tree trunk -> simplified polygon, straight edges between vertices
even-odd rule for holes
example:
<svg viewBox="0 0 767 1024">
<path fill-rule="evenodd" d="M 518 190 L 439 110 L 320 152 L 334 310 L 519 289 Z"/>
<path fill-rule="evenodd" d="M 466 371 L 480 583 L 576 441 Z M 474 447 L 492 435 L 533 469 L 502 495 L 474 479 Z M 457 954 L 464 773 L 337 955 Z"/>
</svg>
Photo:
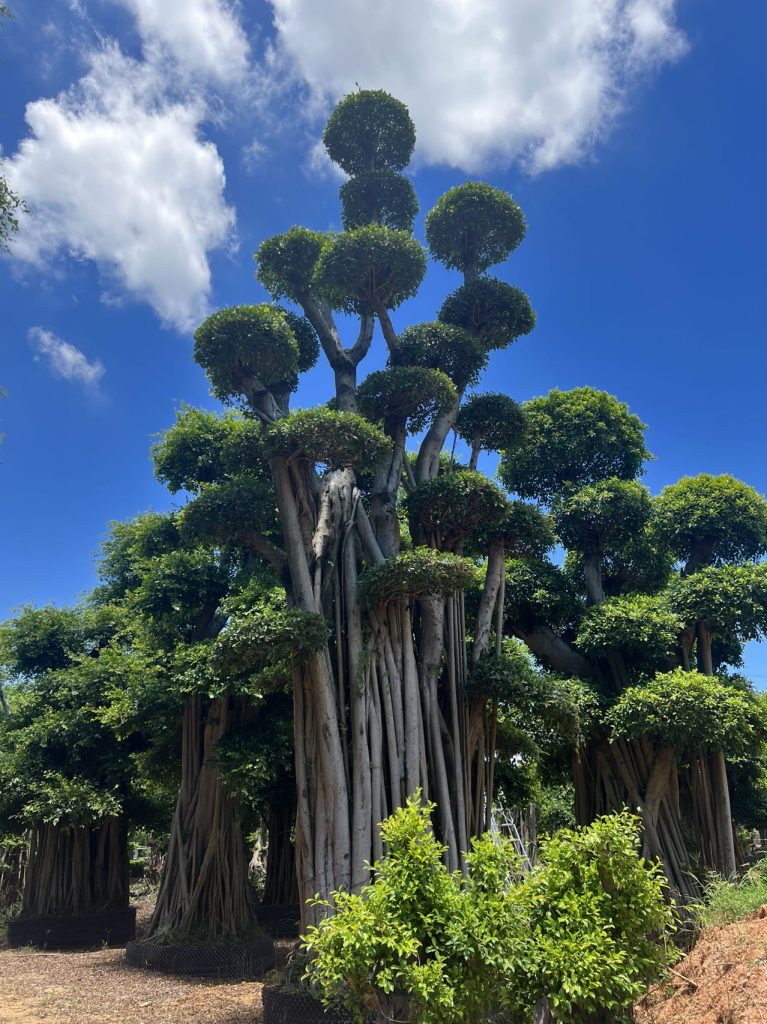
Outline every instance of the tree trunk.
<svg viewBox="0 0 767 1024">
<path fill-rule="evenodd" d="M 182 777 L 158 899 L 148 931 L 150 937 L 160 932 L 170 933 L 179 938 L 185 938 L 197 933 L 216 940 L 242 933 L 254 923 L 247 878 L 248 860 L 241 832 L 237 800 L 224 789 L 214 758 L 218 742 L 227 733 L 231 717 L 238 712 L 234 699 L 227 695 L 209 700 L 195 694 L 184 708 L 182 735 Z"/>
<path fill-rule="evenodd" d="M 720 750 L 710 754 L 711 774 L 715 804 L 716 824 L 721 862 L 720 869 L 725 878 L 732 879 L 737 875 L 737 864 L 735 852 L 734 837 L 728 782 L 724 755 Z"/>
</svg>

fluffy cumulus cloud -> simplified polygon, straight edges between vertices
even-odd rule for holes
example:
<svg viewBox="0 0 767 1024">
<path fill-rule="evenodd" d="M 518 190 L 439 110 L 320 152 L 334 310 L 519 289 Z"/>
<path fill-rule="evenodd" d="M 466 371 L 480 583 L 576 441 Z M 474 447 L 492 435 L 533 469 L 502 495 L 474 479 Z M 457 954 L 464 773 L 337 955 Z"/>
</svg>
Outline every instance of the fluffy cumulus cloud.
<svg viewBox="0 0 767 1024">
<path fill-rule="evenodd" d="M 424 162 L 448 164 L 470 172 L 519 160 L 537 172 L 582 159 L 610 126 L 639 75 L 683 54 L 686 42 L 674 22 L 675 0 L 418 0 L 418 4 L 397 0 L 322 0 L 272 0 L 277 34 L 277 54 L 287 60 L 319 99 L 334 99 L 356 86 L 381 87 L 407 102 L 418 128 L 418 156 Z"/>
<path fill-rule="evenodd" d="M 45 364 L 54 376 L 83 385 L 88 388 L 95 389 L 103 376 L 105 371 L 103 364 L 97 359 L 91 363 L 80 349 L 56 335 L 52 332 L 36 325 L 28 331 L 28 341 L 36 353 L 35 359 Z"/>
<path fill-rule="evenodd" d="M 164 322 L 186 331 L 206 312 L 211 284 L 208 252 L 230 241 L 235 215 L 224 199 L 224 165 L 213 143 L 202 141 L 199 128 L 205 112 L 199 99 L 169 99 L 166 84 L 152 63 L 130 60 L 113 44 L 93 54 L 88 72 L 73 88 L 56 97 L 29 102 L 25 111 L 30 133 L 5 165 L 6 177 L 31 208 L 14 245 L 15 258 L 40 267 L 60 253 L 94 261 L 120 288 L 150 303 Z"/>
<path fill-rule="evenodd" d="M 184 0 L 183 6 L 171 3 L 166 0 L 114 0 L 134 14 L 147 58 L 153 63 L 169 56 L 184 75 L 192 79 L 201 78 L 225 85 L 233 84 L 243 80 L 249 72 L 249 44 L 232 8 L 221 0 Z"/>
</svg>

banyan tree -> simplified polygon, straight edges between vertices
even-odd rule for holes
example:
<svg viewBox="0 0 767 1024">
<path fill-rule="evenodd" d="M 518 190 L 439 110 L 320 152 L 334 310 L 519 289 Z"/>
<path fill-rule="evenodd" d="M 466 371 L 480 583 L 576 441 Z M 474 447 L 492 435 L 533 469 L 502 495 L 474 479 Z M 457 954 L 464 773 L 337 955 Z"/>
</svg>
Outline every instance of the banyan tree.
<svg viewBox="0 0 767 1024">
<path fill-rule="evenodd" d="M 765 621 L 762 556 L 767 548 L 767 504 L 750 489 L 727 478 L 702 478 L 684 502 L 684 481 L 655 500 L 637 481 L 647 456 L 641 421 L 610 395 L 584 387 L 519 405 L 506 395 L 476 391 L 491 354 L 532 331 L 536 319 L 525 294 L 490 271 L 509 257 L 525 236 L 525 217 L 511 197 L 485 183 L 467 182 L 449 190 L 424 218 L 428 254 L 460 277 L 429 323 L 403 324 L 400 306 L 417 292 L 426 271 L 427 252 L 412 232 L 419 204 L 405 170 L 414 148 L 415 130 L 405 106 L 384 92 L 361 90 L 340 101 L 323 134 L 328 155 L 348 176 L 341 189 L 341 232 L 294 227 L 263 242 L 256 253 L 256 275 L 273 301 L 225 308 L 209 317 L 195 332 L 195 357 L 208 375 L 213 395 L 232 409 L 222 417 L 184 408 L 155 451 L 158 475 L 173 489 L 193 495 L 181 515 L 189 536 L 219 553 L 235 542 L 251 564 L 268 568 L 286 603 L 280 608 L 245 600 L 222 616 L 211 652 L 213 671 L 264 674 L 290 663 L 296 788 L 295 850 L 300 898 L 359 889 L 382 850 L 378 824 L 417 791 L 438 805 L 434 819 L 450 869 L 462 869 L 471 837 L 487 829 L 491 819 L 500 706 L 517 684 L 504 641 L 513 636 L 526 645 L 543 671 L 539 681 L 581 701 L 574 771 L 577 812 L 582 821 L 629 804 L 643 813 L 647 854 L 660 857 L 679 896 L 695 895 L 687 866 L 698 853 L 709 866 L 730 874 L 734 852 L 725 757 L 763 738 L 755 697 L 726 676 L 746 640 L 761 634 Z M 334 391 L 323 406 L 294 409 L 299 380 L 322 357 L 333 371 Z M 676 731 L 645 715 L 650 685 L 669 708 L 695 705 L 700 713 Z M 501 453 L 500 485 L 479 470 L 481 453 Z M 385 346 L 386 368 L 360 372 L 374 343 Z M 716 706 L 730 708 L 732 721 L 720 729 L 703 712 Z M 467 466 L 455 457 L 457 437 L 471 450 Z M 558 542 L 568 553 L 563 566 L 550 554 Z M 303 909 L 305 926 L 319 913 L 312 903 Z"/>
<path fill-rule="evenodd" d="M 275 302 L 226 308 L 208 318 L 195 333 L 195 353 L 219 399 L 240 410 L 203 429 L 199 412 L 183 411 L 158 448 L 158 472 L 175 489 L 191 489 L 196 496 L 183 514 L 217 523 L 214 507 L 241 510 L 240 534 L 253 558 L 269 565 L 285 591 L 292 620 L 276 632 L 291 644 L 297 802 L 295 836 L 301 898 L 363 884 L 381 848 L 377 824 L 418 789 L 439 804 L 437 819 L 451 869 L 459 867 L 471 836 L 484 830 L 490 817 L 496 705 L 468 681 L 477 667 L 500 643 L 504 559 L 542 555 L 554 541 L 547 519 L 535 506 L 513 500 L 475 468 L 463 467 L 442 452 L 468 390 L 475 387 L 491 353 L 532 330 L 535 317 L 523 292 L 487 272 L 511 254 L 526 232 L 522 212 L 508 194 L 474 181 L 451 189 L 426 217 L 430 254 L 463 277 L 431 322 L 407 326 L 396 323 L 398 307 L 417 291 L 426 270 L 426 253 L 412 233 L 418 202 L 405 170 L 415 144 L 415 130 L 405 106 L 383 92 L 360 91 L 344 99 L 329 118 L 324 138 L 329 155 L 349 176 L 341 190 L 343 232 L 324 233 L 296 227 L 263 243 L 256 254 L 257 275 Z M 474 453 L 512 442 L 521 422 L 517 405 L 502 396 L 488 396 L 485 408 L 476 397 L 463 425 Z M 219 637 L 220 656 L 242 665 L 274 640 L 274 626 L 260 608 L 233 617 Z M 292 410 L 291 395 L 321 353 L 334 371 L 335 393 L 326 407 Z M 388 354 L 387 368 L 359 377 L 379 326 Z M 480 591 L 469 620 L 464 599 L 467 588 Z"/>
<path fill-rule="evenodd" d="M 141 803 L 132 785 L 131 743 L 120 739 L 101 716 L 107 706 L 109 692 L 124 686 L 134 667 L 118 648 L 119 618 L 110 610 L 26 608 L 0 628 L 0 661 L 13 683 L 8 689 L 9 715 L 0 720 L 0 820 L 3 832 L 26 832 L 29 842 L 21 906 L 23 918 L 84 917 L 98 912 L 127 911 L 129 896 L 128 822 L 140 819 Z"/>
<path fill-rule="evenodd" d="M 567 553 L 566 562 L 511 560 L 507 565 L 505 625 L 551 670 L 585 681 L 589 698 L 584 733 L 574 756 L 575 810 L 581 823 L 622 806 L 638 807 L 643 818 L 645 855 L 660 859 L 677 899 L 698 899 L 701 868 L 732 876 L 739 868 L 726 759 L 759 750 L 765 739 L 765 713 L 749 686 L 735 676 L 745 642 L 764 636 L 767 625 L 767 564 L 759 561 L 767 549 L 767 501 L 751 488 L 729 476 L 685 478 L 653 498 L 637 478 L 648 455 L 643 440 L 644 425 L 613 397 L 586 387 L 539 398 L 525 404 L 525 434 L 504 452 L 500 472 L 507 487 L 550 508 L 557 536 Z"/>
</svg>

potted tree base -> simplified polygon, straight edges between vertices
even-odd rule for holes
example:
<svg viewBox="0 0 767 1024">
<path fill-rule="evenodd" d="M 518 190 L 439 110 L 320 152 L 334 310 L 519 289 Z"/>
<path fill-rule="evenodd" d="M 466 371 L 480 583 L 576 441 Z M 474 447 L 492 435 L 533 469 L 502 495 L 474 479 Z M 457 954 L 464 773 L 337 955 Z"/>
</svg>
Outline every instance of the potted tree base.
<svg viewBox="0 0 767 1024">
<path fill-rule="evenodd" d="M 237 978 L 243 980 L 255 980 L 275 966 L 274 944 L 271 938 L 255 937 L 246 940 L 217 943 L 206 943 L 159 942 L 155 940 L 131 941 L 126 944 L 125 962 L 135 967 L 173 974 L 190 975 L 202 977 Z"/>
<path fill-rule="evenodd" d="M 354 1018 L 343 1009 L 325 1009 L 322 1003 L 308 992 L 290 987 L 265 987 L 263 991 L 264 1024 L 354 1024 Z"/>
<path fill-rule="evenodd" d="M 9 921 L 7 928 L 7 944 L 12 948 L 27 946 L 62 949 L 101 946 L 123 946 L 135 937 L 136 911 L 134 907 L 108 909 L 81 915 L 41 916 L 21 916 Z"/>
</svg>

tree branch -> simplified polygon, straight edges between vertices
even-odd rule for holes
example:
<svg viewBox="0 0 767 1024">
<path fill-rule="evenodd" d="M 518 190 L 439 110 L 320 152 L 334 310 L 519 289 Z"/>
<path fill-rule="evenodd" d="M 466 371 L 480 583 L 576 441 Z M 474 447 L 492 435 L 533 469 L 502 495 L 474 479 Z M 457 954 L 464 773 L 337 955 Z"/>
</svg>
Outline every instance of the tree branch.
<svg viewBox="0 0 767 1024">
<path fill-rule="evenodd" d="M 534 654 L 546 665 L 564 674 L 588 679 L 595 675 L 594 669 L 588 660 L 554 632 L 550 627 L 543 625 L 536 625 L 528 632 L 512 625 L 512 632 L 527 645 Z"/>
<path fill-rule="evenodd" d="M 279 547 L 266 537 L 256 531 L 248 531 L 243 538 L 244 545 L 252 552 L 269 563 L 282 581 L 288 577 L 288 563 L 287 554 Z"/>
<path fill-rule="evenodd" d="M 375 320 L 372 315 L 365 315 L 360 317 L 360 328 L 357 340 L 354 345 L 345 350 L 345 354 L 355 367 L 359 364 L 366 355 L 372 342 Z"/>
<path fill-rule="evenodd" d="M 347 361 L 348 357 L 341 344 L 339 334 L 329 306 L 325 302 L 314 297 L 309 292 L 301 297 L 300 303 L 305 315 L 317 332 L 321 345 L 330 364 L 334 369 Z"/>
<path fill-rule="evenodd" d="M 378 317 L 384 337 L 390 352 L 394 352 L 397 347 L 399 339 L 391 320 L 387 308 L 382 304 L 378 304 L 376 308 L 376 313 Z"/>
</svg>

